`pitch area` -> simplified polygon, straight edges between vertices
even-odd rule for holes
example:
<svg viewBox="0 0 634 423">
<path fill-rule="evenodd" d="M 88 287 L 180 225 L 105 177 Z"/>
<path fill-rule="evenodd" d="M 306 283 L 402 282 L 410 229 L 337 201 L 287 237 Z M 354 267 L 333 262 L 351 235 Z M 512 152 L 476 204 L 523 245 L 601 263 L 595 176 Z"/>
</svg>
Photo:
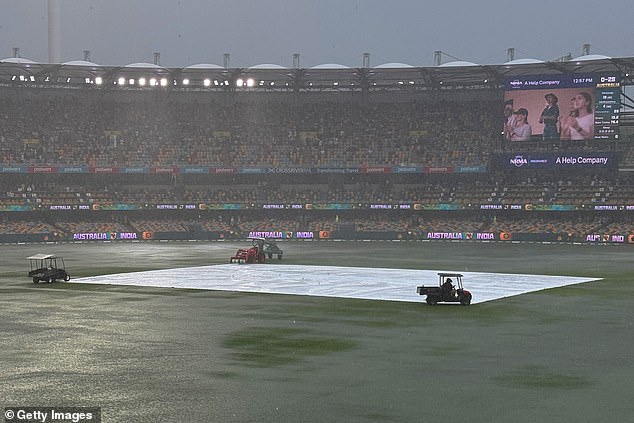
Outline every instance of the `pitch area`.
<svg viewBox="0 0 634 423">
<path fill-rule="evenodd" d="M 224 264 L 239 244 L 215 243 L 33 245 L 0 247 L 2 258 L 0 280 L 0 332 L 5 341 L 0 352 L 0 405 L 101 406 L 105 421 L 296 422 L 348 421 L 355 422 L 467 421 L 486 422 L 627 421 L 631 416 L 629 397 L 634 387 L 634 366 L 631 361 L 633 288 L 632 248 L 604 246 L 435 243 L 298 242 L 281 244 L 285 252 L 283 265 L 348 266 L 437 271 L 441 270 L 588 277 L 602 280 L 520 295 L 463 307 L 431 307 L 422 303 L 339 298 L 87 284 L 34 284 L 26 277 L 27 255 L 49 251 L 63 256 L 73 278 L 120 273 Z"/>
</svg>

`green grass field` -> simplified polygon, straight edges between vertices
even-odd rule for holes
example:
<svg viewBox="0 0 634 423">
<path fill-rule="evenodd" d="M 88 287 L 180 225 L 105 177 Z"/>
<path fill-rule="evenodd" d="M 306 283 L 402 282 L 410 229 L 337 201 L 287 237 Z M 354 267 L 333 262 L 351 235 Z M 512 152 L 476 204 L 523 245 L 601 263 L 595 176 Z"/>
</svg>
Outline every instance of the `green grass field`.
<svg viewBox="0 0 634 423">
<path fill-rule="evenodd" d="M 239 243 L 139 243 L 0 246 L 0 331 L 3 340 L 0 355 L 0 406 L 101 406 L 104 422 L 455 422 L 628 422 L 634 414 L 630 400 L 634 385 L 634 317 L 634 246 L 549 245 L 488 243 L 352 242 L 284 242 L 284 263 L 361 266 L 601 277 L 601 281 L 565 287 L 464 307 L 395 302 L 205 291 L 72 284 L 34 285 L 26 275 L 29 255 L 42 251 L 63 255 L 72 277 L 132 271 L 226 263 Z M 422 281 L 412 281 L 412 289 Z"/>
</svg>

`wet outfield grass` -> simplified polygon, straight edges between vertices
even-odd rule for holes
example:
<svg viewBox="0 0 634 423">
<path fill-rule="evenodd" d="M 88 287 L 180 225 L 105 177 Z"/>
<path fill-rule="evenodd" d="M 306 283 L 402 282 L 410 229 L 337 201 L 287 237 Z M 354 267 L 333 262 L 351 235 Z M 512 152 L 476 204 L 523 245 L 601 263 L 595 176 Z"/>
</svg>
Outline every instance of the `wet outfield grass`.
<svg viewBox="0 0 634 423">
<path fill-rule="evenodd" d="M 442 270 L 531 273 L 601 277 L 601 281 L 537 292 L 466 307 L 430 307 L 425 304 L 280 295 L 77 284 L 33 284 L 22 274 L 28 263 L 24 257 L 46 249 L 67 257 L 67 266 L 74 277 L 126 271 L 224 263 L 238 244 L 93 244 L 1 247 L 0 302 L 0 335 L 7 341 L 0 354 L 0 405 L 102 406 L 104 421 L 297 422 L 345 421 L 356 422 L 466 421 L 483 422 L 629 421 L 629 393 L 634 389 L 633 338 L 634 272 L 631 246 L 604 246 L 437 243 L 297 243 L 282 243 L 286 264 L 303 264 L 376 266 Z M 460 407 L 442 407 L 448 397 Z"/>
</svg>

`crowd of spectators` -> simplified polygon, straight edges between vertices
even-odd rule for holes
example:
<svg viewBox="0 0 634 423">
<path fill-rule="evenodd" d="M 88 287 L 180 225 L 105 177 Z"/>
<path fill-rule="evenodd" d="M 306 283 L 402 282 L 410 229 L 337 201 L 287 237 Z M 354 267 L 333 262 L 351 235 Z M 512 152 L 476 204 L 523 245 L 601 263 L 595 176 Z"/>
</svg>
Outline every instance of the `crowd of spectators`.
<svg viewBox="0 0 634 423">
<path fill-rule="evenodd" d="M 315 167 L 356 168 L 367 166 L 485 167 L 494 153 L 552 150 L 622 150 L 621 158 L 634 157 L 634 149 L 619 143 L 502 143 L 500 99 L 485 91 L 479 100 L 457 101 L 438 95 L 406 100 L 363 101 L 338 95 L 317 102 L 300 96 L 247 98 L 243 96 L 189 97 L 185 93 L 73 92 L 66 90 L 10 89 L 3 86 L 0 107 L 0 166 L 161 167 L 190 166 L 229 167 Z M 95 211 L 101 207 L 124 205 L 148 211 L 158 204 L 233 205 L 256 209 L 263 204 L 345 205 L 366 209 L 373 204 L 416 204 L 436 211 L 446 204 L 461 210 L 476 210 L 482 205 L 521 206 L 525 213 L 520 218 L 502 214 L 491 220 L 490 210 L 475 216 L 436 215 L 417 211 L 396 216 L 385 214 L 350 215 L 342 211 L 341 220 L 358 231 L 424 232 L 429 231 L 515 231 L 555 233 L 577 233 L 602 229 L 632 231 L 631 218 L 621 217 L 606 221 L 570 214 L 547 219 L 530 214 L 530 208 L 566 206 L 577 210 L 599 205 L 634 205 L 634 176 L 612 171 L 598 172 L 495 172 L 467 174 L 342 175 L 232 176 L 189 175 L 1 174 L 0 209 L 48 210 L 52 206 L 82 206 Z M 2 216 L 0 233 L 147 232 L 219 231 L 240 233 L 271 228 L 290 230 L 335 231 L 341 223 L 316 211 L 305 210 L 301 218 L 248 216 L 238 212 L 203 216 L 148 216 L 142 213 L 121 219 L 84 218 L 58 221 Z"/>
<path fill-rule="evenodd" d="M 53 90 L 20 90 L 16 92 L 5 89 L 0 115 L 4 123 L 0 128 L 0 164 L 8 166 L 105 166 L 120 167 L 211 166 L 219 167 L 258 166 L 335 166 L 340 167 L 374 165 L 472 166 L 485 164 L 499 136 L 496 101 L 486 96 L 483 101 L 455 102 L 425 99 L 419 101 L 367 103 L 333 100 L 318 103 L 299 100 L 273 100 L 192 101 L 173 95 L 151 93 L 100 95 L 92 93 L 58 93 Z"/>
<path fill-rule="evenodd" d="M 71 179 L 66 175 L 58 177 L 1 175 L 0 180 L 5 190 L 0 193 L 0 207 L 25 206 L 32 210 L 44 208 L 54 205 L 88 206 L 126 204 L 138 209 L 147 209 L 159 204 L 239 204 L 248 208 L 264 204 L 299 204 L 303 205 L 346 204 L 367 206 L 374 204 L 419 204 L 423 207 L 448 204 L 464 208 L 477 208 L 481 205 L 580 206 L 609 205 L 634 205 L 634 176 L 628 173 L 556 174 L 518 174 L 491 173 L 471 176 L 458 175 L 412 176 L 389 175 L 371 178 L 342 176 L 315 181 L 311 184 L 302 179 L 282 181 L 256 177 L 212 183 L 213 178 L 184 181 L 180 180 L 151 185 L 122 176 L 107 178 Z"/>
</svg>

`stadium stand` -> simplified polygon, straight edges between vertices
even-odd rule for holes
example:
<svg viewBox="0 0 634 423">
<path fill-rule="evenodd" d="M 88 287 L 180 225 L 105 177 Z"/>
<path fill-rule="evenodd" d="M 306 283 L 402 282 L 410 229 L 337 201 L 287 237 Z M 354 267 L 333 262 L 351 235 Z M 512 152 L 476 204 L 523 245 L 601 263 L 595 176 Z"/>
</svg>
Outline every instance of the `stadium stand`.
<svg viewBox="0 0 634 423">
<path fill-rule="evenodd" d="M 218 237 L 243 237 L 252 232 L 271 231 L 356 235 L 386 232 L 388 237 L 423 239 L 434 233 L 494 233 L 498 240 L 504 234 L 549 234 L 557 237 L 546 240 L 582 240 L 589 234 L 634 234 L 631 213 L 634 206 L 634 174 L 623 170 L 634 165 L 634 143 L 583 141 L 573 143 L 530 141 L 521 144 L 503 141 L 502 91 L 487 89 L 469 90 L 468 97 L 440 91 L 404 94 L 397 91 L 366 97 L 349 92 L 320 93 L 317 101 L 310 92 L 281 95 L 277 93 L 227 93 L 205 96 L 184 91 L 101 90 L 2 86 L 0 108 L 0 183 L 1 234 L 38 234 L 54 240 L 73 239 L 73 234 L 122 233 L 152 234 L 181 234 L 185 237 L 208 239 L 200 234 L 213 233 Z M 564 154 L 581 152 L 614 154 L 621 166 L 598 170 L 514 170 L 503 166 L 500 157 L 535 153 Z"/>
</svg>

